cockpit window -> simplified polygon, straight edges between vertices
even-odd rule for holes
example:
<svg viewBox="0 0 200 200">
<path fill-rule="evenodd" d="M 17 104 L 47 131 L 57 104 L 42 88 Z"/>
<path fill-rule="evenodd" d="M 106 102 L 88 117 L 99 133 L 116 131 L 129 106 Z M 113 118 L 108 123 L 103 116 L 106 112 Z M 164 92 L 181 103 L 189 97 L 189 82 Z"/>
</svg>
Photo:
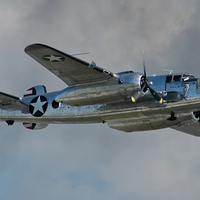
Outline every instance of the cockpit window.
<svg viewBox="0 0 200 200">
<path fill-rule="evenodd" d="M 194 77 L 196 76 L 189 74 L 176 74 L 174 75 L 167 75 L 166 78 L 166 83 L 176 82 L 180 82 L 180 81 L 184 82 L 189 81 L 195 81 L 198 79 Z"/>
<path fill-rule="evenodd" d="M 182 81 L 184 82 L 188 81 L 192 81 L 196 80 L 195 76 L 193 75 L 187 74 L 183 74 Z"/>
<path fill-rule="evenodd" d="M 186 81 L 189 80 L 189 75 L 187 74 L 183 74 L 182 81 Z"/>
<path fill-rule="evenodd" d="M 181 81 L 181 75 L 174 75 L 173 80 L 173 82 L 177 82 Z"/>
<path fill-rule="evenodd" d="M 166 77 L 166 83 L 168 83 L 172 82 L 172 75 L 170 75 Z"/>
</svg>

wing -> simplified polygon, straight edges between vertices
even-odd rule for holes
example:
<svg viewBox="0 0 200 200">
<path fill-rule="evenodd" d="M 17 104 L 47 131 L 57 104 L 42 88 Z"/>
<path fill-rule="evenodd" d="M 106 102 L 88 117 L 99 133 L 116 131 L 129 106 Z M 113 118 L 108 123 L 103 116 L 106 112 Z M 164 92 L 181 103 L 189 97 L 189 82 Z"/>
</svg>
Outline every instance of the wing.
<svg viewBox="0 0 200 200">
<path fill-rule="evenodd" d="M 50 71 L 66 83 L 67 85 L 71 86 L 80 84 L 84 84 L 106 80 L 107 80 L 113 77 L 113 74 L 107 70 L 97 67 L 95 63 L 89 64 L 89 63 L 62 52 L 51 47 L 41 44 L 33 44 L 25 48 L 25 52 L 34 59 Z"/>
<path fill-rule="evenodd" d="M 196 136 L 200 136 L 200 125 L 197 121 L 196 123 L 190 125 L 177 127 L 173 127 L 171 128 L 188 134 Z"/>
<path fill-rule="evenodd" d="M 139 131 L 154 130 L 164 128 L 170 128 L 174 129 L 196 136 L 200 136 L 200 127 L 199 123 L 194 123 L 194 119 L 191 113 L 200 109 L 200 99 L 187 100 L 189 101 L 184 100 L 179 102 L 169 103 L 164 107 L 152 107 L 144 106 L 141 108 L 134 108 L 133 106 L 130 112 L 130 103 L 126 102 L 118 104 L 117 102 L 116 107 L 112 108 L 112 114 L 116 116 L 115 120 L 111 119 L 109 117 L 102 117 L 104 121 L 108 122 L 108 126 L 111 128 L 126 132 Z M 172 112 L 175 114 L 176 120 L 169 120 Z M 103 112 L 105 108 L 108 109 L 109 104 L 101 108 Z M 116 117 L 122 115 L 120 119 Z M 121 108 L 118 110 L 114 108 Z M 123 113 L 123 115 L 120 114 Z"/>
<path fill-rule="evenodd" d="M 23 112 L 29 112 L 29 108 L 27 104 L 23 103 L 20 99 L 20 98 L 14 96 L 1 92 L 0 93 L 0 108 L 6 110 L 21 110 Z"/>
</svg>

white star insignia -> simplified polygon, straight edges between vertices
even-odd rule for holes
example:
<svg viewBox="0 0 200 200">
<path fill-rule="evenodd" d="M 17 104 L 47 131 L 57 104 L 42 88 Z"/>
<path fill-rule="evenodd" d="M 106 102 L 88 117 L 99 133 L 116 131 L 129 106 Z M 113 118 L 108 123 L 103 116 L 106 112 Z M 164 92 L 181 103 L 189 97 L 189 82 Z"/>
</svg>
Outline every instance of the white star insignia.
<svg viewBox="0 0 200 200">
<path fill-rule="evenodd" d="M 45 56 L 42 58 L 47 59 L 51 62 L 56 61 L 61 62 L 63 58 L 63 57 L 51 55 L 47 56 Z"/>
<path fill-rule="evenodd" d="M 31 104 L 34 108 L 33 115 L 38 111 L 39 111 L 44 114 L 44 111 L 42 106 L 47 102 L 45 101 L 42 102 L 41 99 L 40 95 L 35 103 L 31 103 Z"/>
</svg>

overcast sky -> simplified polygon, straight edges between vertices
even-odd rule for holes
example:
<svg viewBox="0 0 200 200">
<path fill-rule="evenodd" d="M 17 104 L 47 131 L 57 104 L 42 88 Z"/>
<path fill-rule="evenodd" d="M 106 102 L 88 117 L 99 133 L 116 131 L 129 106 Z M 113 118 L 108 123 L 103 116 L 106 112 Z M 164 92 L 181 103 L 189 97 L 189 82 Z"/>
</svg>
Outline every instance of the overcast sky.
<svg viewBox="0 0 200 200">
<path fill-rule="evenodd" d="M 119 200 L 123 199 L 128 200 L 136 199 L 143 200 L 165 200 L 174 199 L 178 200 L 199 199 L 200 193 L 200 138 L 169 129 L 128 134 L 108 128 L 106 124 L 80 125 L 50 125 L 41 131 L 30 131 L 26 129 L 19 123 L 9 127 L 2 121 L 0 128 L 0 199 L 11 200 L 41 200 L 45 199 L 54 200 L 78 199 L 83 200 Z M 95 61 L 99 66 L 114 72 L 129 70 L 142 72 L 142 50 L 145 50 L 145 54 L 147 73 L 164 74 L 163 69 L 174 70 L 174 72 L 189 72 L 200 78 L 199 66 L 200 60 L 200 4 L 199 0 L 111 0 L 75 0 L 71 1 L 67 0 L 54 1 L 50 0 L 6 0 L 0 0 L 0 81 L 1 79 L 0 90 L 20 97 L 27 89 L 38 84 L 46 85 L 48 91 L 60 90 L 66 87 L 64 83 L 25 54 L 24 49 L 27 45 L 38 42 L 52 46 L 69 54 L 85 52 L 91 53 L 80 57 L 88 62 Z"/>
</svg>

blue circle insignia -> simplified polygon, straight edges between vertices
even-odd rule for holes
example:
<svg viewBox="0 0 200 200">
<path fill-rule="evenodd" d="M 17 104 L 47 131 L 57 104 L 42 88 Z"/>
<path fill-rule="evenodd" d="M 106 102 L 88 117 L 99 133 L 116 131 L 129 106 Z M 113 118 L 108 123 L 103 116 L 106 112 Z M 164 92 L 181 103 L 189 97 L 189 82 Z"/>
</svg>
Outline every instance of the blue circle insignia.
<svg viewBox="0 0 200 200">
<path fill-rule="evenodd" d="M 33 98 L 31 102 L 30 101 L 29 109 L 30 113 L 35 117 L 41 117 L 46 111 L 48 106 L 48 102 L 46 98 L 47 97 L 42 96 L 38 96 L 38 97 Z"/>
</svg>

